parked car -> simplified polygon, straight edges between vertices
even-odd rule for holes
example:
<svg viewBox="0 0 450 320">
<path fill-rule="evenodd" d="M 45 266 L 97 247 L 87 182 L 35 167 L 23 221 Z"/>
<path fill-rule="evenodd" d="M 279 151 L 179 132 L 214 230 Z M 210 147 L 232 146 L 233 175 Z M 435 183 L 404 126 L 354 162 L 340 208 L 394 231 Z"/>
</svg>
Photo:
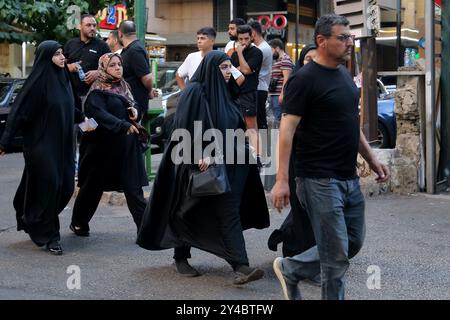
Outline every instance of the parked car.
<svg viewBox="0 0 450 320">
<path fill-rule="evenodd" d="M 164 111 L 150 123 L 150 129 L 152 149 L 152 153 L 154 154 L 163 152 L 165 144 L 167 143 L 170 134 L 178 100 L 181 91 L 180 90 L 176 81 L 175 75 L 177 70 L 182 63 L 183 62 L 167 62 L 158 66 L 158 85 L 162 99 L 161 106 Z"/>
<path fill-rule="evenodd" d="M 394 94 L 395 88 L 393 92 L 388 92 L 388 91 L 381 80 L 377 79 L 378 91 L 379 92 L 377 106 L 378 104 L 378 137 L 377 142 L 374 146 L 381 148 L 394 148 L 396 144 L 396 126 L 395 103 Z"/>
<path fill-rule="evenodd" d="M 16 97 L 23 85 L 26 79 L 21 79 L 5 77 L 1 77 L 0 80 L 0 137 L 2 136 L 5 129 L 8 116 L 11 110 L 11 107 Z M 12 148 L 20 148 L 23 140 L 20 130 L 16 135 L 12 143 Z"/>
</svg>

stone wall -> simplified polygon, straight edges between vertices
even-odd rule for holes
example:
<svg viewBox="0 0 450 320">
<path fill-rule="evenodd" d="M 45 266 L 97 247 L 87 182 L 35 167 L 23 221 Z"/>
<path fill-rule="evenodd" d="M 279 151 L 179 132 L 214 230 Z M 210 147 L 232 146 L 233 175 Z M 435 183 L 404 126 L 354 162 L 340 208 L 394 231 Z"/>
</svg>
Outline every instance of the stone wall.
<svg viewBox="0 0 450 320">
<path fill-rule="evenodd" d="M 422 83 L 421 76 L 399 76 L 397 86 L 395 97 L 395 107 L 397 126 L 397 137 L 395 149 L 373 149 L 380 160 L 388 165 L 391 171 L 392 176 L 389 182 L 383 184 L 379 184 L 375 182 L 376 175 L 363 170 L 368 167 L 364 160 L 359 156 L 358 161 L 363 172 L 361 180 L 361 186 L 364 194 L 370 196 L 388 192 L 399 194 L 407 194 L 419 191 L 419 171 L 421 159 L 421 147 L 420 128 L 421 124 L 420 109 L 421 102 L 420 95 Z"/>
</svg>

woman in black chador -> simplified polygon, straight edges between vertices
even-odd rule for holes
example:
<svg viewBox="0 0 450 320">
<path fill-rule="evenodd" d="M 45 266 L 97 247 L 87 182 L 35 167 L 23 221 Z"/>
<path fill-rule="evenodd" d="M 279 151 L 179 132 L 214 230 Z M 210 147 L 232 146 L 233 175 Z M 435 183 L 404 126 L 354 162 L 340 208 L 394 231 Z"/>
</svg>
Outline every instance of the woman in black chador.
<svg viewBox="0 0 450 320">
<path fill-rule="evenodd" d="M 47 250 L 54 254 L 62 255 L 62 249 L 59 243 L 60 238 L 58 214 L 63 210 L 73 194 L 74 186 L 74 174 L 75 170 L 72 138 L 74 122 L 75 106 L 75 101 L 67 70 L 63 68 L 65 59 L 62 50 L 61 45 L 54 41 L 44 41 L 38 47 L 32 71 L 16 99 L 9 115 L 5 131 L 0 142 L 0 155 L 8 148 L 16 132 L 20 129 L 23 134 L 23 153 L 25 161 L 25 166 L 22 178 L 14 199 L 17 221 L 17 229 L 26 231 L 34 243 L 39 246 L 46 246 Z M 76 117 L 77 122 L 81 122 L 84 118 L 78 110 Z"/>
<path fill-rule="evenodd" d="M 132 124 L 131 120 L 136 120 L 138 116 L 134 100 L 128 85 L 123 79 L 123 70 L 121 57 L 117 54 L 108 53 L 100 56 L 98 69 L 99 77 L 91 86 L 85 102 L 85 109 L 86 115 L 95 119 L 99 127 L 94 131 L 85 133 L 81 138 L 80 147 L 80 167 L 78 177 L 79 192 L 75 201 L 70 229 L 78 236 L 89 236 L 89 223 L 96 210 L 104 191 L 120 190 L 124 192 L 128 207 L 138 228 L 139 227 L 146 202 L 143 196 L 142 186 L 148 185 L 142 150 L 137 135 L 139 130 Z"/>
<path fill-rule="evenodd" d="M 194 166 L 204 170 L 208 167 L 206 159 L 192 159 L 192 165 L 187 163 L 175 164 L 171 154 L 176 152 L 177 142 L 171 141 L 164 153 L 138 235 L 137 243 L 142 247 L 151 250 L 160 250 L 175 247 L 175 263 L 178 273 L 188 276 L 196 276 L 200 274 L 187 262 L 190 257 L 190 246 L 212 253 L 226 260 L 232 267 L 235 272 L 234 284 L 241 284 L 260 279 L 264 273 L 261 269 L 249 267 L 243 234 L 243 230 L 251 228 L 263 229 L 269 226 L 269 216 L 263 187 L 255 164 L 230 164 L 238 154 L 245 153 L 248 160 L 248 143 L 238 140 L 233 149 L 224 141 L 222 148 L 226 163 L 226 170 L 232 192 L 220 195 L 201 197 L 191 197 L 186 194 L 191 170 Z M 194 121 L 199 121 L 204 132 L 211 127 L 208 117 L 207 107 L 211 113 L 212 126 L 226 136 L 226 129 L 245 129 L 238 106 L 231 97 L 229 88 L 232 84 L 230 59 L 223 52 L 213 51 L 205 56 L 189 84 L 181 94 L 174 121 L 174 129 L 186 129 L 192 138 L 192 149 L 199 145 L 204 147 L 211 142 L 202 143 L 200 135 L 194 135 Z"/>
</svg>

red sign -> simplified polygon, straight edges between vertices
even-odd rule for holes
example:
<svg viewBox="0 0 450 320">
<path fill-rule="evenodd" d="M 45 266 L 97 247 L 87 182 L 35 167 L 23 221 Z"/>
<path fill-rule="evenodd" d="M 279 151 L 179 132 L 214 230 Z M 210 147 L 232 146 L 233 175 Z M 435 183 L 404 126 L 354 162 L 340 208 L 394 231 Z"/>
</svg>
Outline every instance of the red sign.
<svg viewBox="0 0 450 320">
<path fill-rule="evenodd" d="M 264 15 L 258 17 L 257 20 L 261 25 L 263 30 L 265 30 L 271 27 L 272 27 L 278 30 L 284 29 L 287 25 L 288 22 L 286 17 L 283 15 L 276 15 L 272 18 L 268 16 Z"/>
<path fill-rule="evenodd" d="M 128 19 L 127 13 L 126 6 L 122 4 L 117 5 L 109 5 L 101 11 L 99 11 L 97 15 L 100 19 L 99 28 L 104 29 L 113 29 L 111 30 L 117 29 L 120 23 L 124 20 Z"/>
</svg>

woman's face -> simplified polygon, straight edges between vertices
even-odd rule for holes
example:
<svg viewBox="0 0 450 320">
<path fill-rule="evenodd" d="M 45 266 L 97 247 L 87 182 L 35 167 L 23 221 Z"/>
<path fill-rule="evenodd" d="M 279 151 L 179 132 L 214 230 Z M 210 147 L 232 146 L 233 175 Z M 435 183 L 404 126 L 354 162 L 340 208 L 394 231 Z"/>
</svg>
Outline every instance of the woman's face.
<svg viewBox="0 0 450 320">
<path fill-rule="evenodd" d="M 227 83 L 229 82 L 231 75 L 231 61 L 229 60 L 224 60 L 219 66 L 220 71 L 221 71 L 224 78 Z"/>
<path fill-rule="evenodd" d="M 115 56 L 110 59 L 106 72 L 114 77 L 119 79 L 122 78 L 123 73 L 123 69 L 122 64 L 119 58 L 120 57 Z"/>
<path fill-rule="evenodd" d="M 63 55 L 62 48 L 59 48 L 54 54 L 52 58 L 52 62 L 56 65 L 61 68 L 64 68 L 65 60 L 65 56 Z"/>
<path fill-rule="evenodd" d="M 303 62 L 304 64 L 305 65 L 312 61 L 314 58 L 315 60 L 316 54 L 316 49 L 311 49 L 306 55 Z"/>
</svg>

